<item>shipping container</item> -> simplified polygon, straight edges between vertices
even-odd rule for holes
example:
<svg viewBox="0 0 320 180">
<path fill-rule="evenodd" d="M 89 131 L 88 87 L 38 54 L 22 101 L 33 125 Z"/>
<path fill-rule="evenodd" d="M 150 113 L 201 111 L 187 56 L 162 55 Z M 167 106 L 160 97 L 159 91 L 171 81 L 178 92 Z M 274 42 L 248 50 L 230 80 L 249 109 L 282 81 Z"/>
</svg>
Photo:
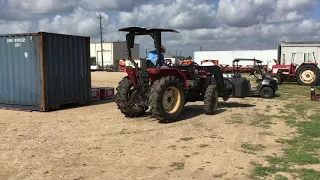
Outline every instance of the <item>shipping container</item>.
<svg viewBox="0 0 320 180">
<path fill-rule="evenodd" d="M 91 85 L 90 62 L 90 38 L 88 37 L 58 34 L 42 32 L 37 33 L 19 34 L 0 35 L 0 107 L 22 109 L 26 110 L 47 111 L 58 109 L 63 105 L 70 104 L 86 104 L 90 102 L 91 98 Z"/>
</svg>

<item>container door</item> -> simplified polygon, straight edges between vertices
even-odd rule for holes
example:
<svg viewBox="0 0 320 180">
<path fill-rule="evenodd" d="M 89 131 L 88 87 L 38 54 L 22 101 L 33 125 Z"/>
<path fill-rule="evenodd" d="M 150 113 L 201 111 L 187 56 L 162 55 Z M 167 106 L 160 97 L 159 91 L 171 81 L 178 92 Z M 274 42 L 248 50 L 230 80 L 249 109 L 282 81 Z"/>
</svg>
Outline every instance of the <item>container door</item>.
<svg viewBox="0 0 320 180">
<path fill-rule="evenodd" d="M 40 78 L 39 61 L 37 49 L 38 49 L 38 37 L 31 35 L 21 35 L 17 36 L 0 36 L 0 103 L 3 107 L 5 105 L 18 108 L 28 109 L 22 106 L 29 106 L 29 109 L 38 108 L 40 104 Z"/>
</svg>

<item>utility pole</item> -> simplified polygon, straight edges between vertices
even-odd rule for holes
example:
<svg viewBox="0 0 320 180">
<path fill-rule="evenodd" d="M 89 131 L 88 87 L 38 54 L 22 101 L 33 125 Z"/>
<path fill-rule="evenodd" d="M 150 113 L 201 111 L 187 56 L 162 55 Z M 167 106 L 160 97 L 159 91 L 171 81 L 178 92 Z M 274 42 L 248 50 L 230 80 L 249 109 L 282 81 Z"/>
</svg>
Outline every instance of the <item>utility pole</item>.
<svg viewBox="0 0 320 180">
<path fill-rule="evenodd" d="M 104 62 L 103 59 L 104 61 L 103 56 L 103 42 L 102 38 L 103 40 L 102 33 L 103 28 L 102 23 L 102 18 L 101 13 L 98 17 L 100 21 L 100 34 L 101 48 L 101 53 L 102 67 L 103 71 L 104 69 Z"/>
</svg>

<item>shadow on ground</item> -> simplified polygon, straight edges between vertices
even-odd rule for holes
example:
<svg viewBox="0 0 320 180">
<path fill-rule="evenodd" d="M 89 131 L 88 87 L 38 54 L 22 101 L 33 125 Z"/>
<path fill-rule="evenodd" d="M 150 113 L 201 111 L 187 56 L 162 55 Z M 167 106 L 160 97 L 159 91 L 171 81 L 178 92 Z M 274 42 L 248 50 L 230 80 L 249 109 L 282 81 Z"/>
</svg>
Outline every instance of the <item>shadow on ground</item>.
<svg viewBox="0 0 320 180">
<path fill-rule="evenodd" d="M 100 105 L 104 104 L 113 103 L 115 102 L 115 98 L 113 98 L 111 99 L 103 100 L 93 101 L 88 104 L 81 105 L 76 103 L 77 104 L 68 104 L 60 106 L 60 107 L 61 108 L 57 109 L 50 110 L 50 112 L 59 111 L 63 110 L 74 109 L 82 107 L 87 107 L 91 106 Z"/>
<path fill-rule="evenodd" d="M 218 104 L 218 108 L 245 108 L 254 107 L 257 105 L 251 104 L 247 104 L 235 102 L 221 102 L 219 103 Z"/>
<path fill-rule="evenodd" d="M 183 111 L 179 117 L 175 122 L 186 120 L 199 116 L 203 114 L 204 114 L 204 109 L 203 105 L 188 105 L 190 106 L 185 106 L 184 110 Z M 226 111 L 225 109 L 217 109 L 217 111 L 213 114 L 216 115 L 222 113 Z"/>
</svg>

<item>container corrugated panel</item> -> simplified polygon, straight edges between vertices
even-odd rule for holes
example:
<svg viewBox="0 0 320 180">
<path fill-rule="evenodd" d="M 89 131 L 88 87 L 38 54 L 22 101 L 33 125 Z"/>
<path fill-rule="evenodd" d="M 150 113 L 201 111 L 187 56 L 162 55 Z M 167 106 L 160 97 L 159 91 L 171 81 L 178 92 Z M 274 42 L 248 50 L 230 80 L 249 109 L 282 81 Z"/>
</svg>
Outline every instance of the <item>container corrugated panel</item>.
<svg viewBox="0 0 320 180">
<path fill-rule="evenodd" d="M 2 35 L 0 37 L 0 100 L 0 107 L 4 107 L 35 110 L 46 111 L 56 109 L 63 105 L 76 103 L 85 104 L 90 102 L 91 96 L 90 54 L 90 38 L 86 37 L 67 35 L 39 32 L 40 33 L 24 34 Z"/>
</svg>

